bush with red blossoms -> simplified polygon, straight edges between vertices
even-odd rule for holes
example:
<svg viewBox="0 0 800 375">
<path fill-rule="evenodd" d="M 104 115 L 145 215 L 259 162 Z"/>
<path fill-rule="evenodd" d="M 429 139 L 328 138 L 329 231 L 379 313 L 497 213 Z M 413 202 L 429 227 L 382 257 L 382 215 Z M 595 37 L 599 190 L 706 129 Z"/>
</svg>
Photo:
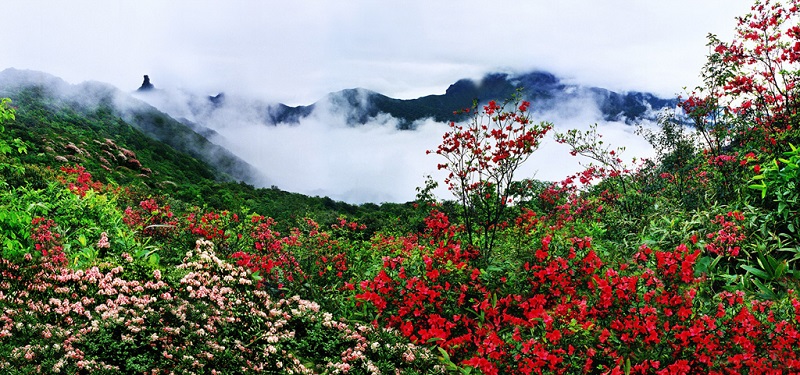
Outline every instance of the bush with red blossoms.
<svg viewBox="0 0 800 375">
<path fill-rule="evenodd" d="M 705 246 L 705 250 L 714 255 L 720 255 L 734 257 L 739 255 L 741 248 L 740 244 L 747 238 L 742 232 L 744 231 L 743 223 L 745 219 L 744 215 L 740 212 L 736 211 L 730 211 L 724 215 L 718 215 L 712 220 L 712 224 L 719 230 L 706 234 L 708 242 Z"/>
<path fill-rule="evenodd" d="M 463 221 L 467 243 L 480 248 L 484 259 L 490 258 L 496 237 L 505 209 L 511 202 L 510 190 L 516 170 L 538 149 L 542 139 L 553 126 L 549 123 L 543 122 L 536 124 L 532 122 L 530 112 L 531 103 L 516 96 L 500 105 L 493 99 L 480 110 L 477 103 L 472 108 L 460 112 L 472 115 L 466 123 L 450 122 L 451 130 L 444 134 L 442 142 L 434 152 L 444 158 L 445 162 L 438 165 L 438 169 L 449 172 L 444 182 L 461 205 L 461 217 Z"/>
<path fill-rule="evenodd" d="M 458 242 L 422 242 L 411 238 L 393 240 L 382 247 L 383 266 L 374 277 L 357 284 L 356 299 L 372 308 L 376 325 L 394 327 L 415 343 L 439 346 L 447 353 L 447 359 L 454 367 L 473 367 L 484 373 L 623 373 L 627 367 L 631 373 L 740 373 L 745 369 L 758 373 L 773 371 L 798 371 L 800 350 L 786 350 L 791 344 L 769 346 L 778 326 L 797 332 L 796 312 L 785 304 L 800 306 L 793 298 L 779 303 L 764 303 L 745 300 L 743 293 L 721 293 L 713 303 L 696 300 L 704 281 L 695 275 L 696 262 L 703 250 L 684 243 L 672 249 L 653 249 L 643 244 L 634 254 L 632 261 L 608 265 L 597 255 L 591 237 L 563 238 L 559 231 L 543 238 L 537 249 L 529 254 L 521 270 L 511 273 L 473 268 L 474 258 L 457 256 Z M 786 341 L 796 344 L 798 337 L 795 333 Z"/>
<path fill-rule="evenodd" d="M 169 205 L 162 205 L 154 198 L 144 200 L 140 201 L 138 207 L 127 207 L 124 211 L 123 222 L 128 225 L 131 229 L 141 232 L 142 236 L 154 237 L 160 240 L 168 241 L 174 236 L 177 229 L 178 222 L 173 213 Z"/>
<path fill-rule="evenodd" d="M 102 191 L 109 188 L 106 185 L 98 181 L 94 181 L 91 174 L 81 165 L 73 166 L 62 166 L 60 169 L 63 175 L 59 176 L 59 181 L 67 187 L 73 193 L 82 197 L 86 195 L 89 190 Z"/>
<path fill-rule="evenodd" d="M 35 217 L 31 223 L 32 229 L 31 238 L 33 241 L 35 249 L 42 257 L 58 265 L 65 265 L 67 261 L 60 239 L 61 235 L 57 232 L 53 232 L 56 228 L 55 221 L 41 217 Z"/>
</svg>

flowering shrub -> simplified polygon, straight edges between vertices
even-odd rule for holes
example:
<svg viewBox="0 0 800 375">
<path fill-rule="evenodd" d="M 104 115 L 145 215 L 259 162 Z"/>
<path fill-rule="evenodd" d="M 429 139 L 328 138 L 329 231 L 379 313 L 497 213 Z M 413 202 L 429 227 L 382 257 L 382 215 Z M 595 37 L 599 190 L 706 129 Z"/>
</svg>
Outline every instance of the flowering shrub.
<svg viewBox="0 0 800 375">
<path fill-rule="evenodd" d="M 253 271 L 259 279 L 259 287 L 267 285 L 274 289 L 284 288 L 288 284 L 304 281 L 305 275 L 293 254 L 284 250 L 283 239 L 278 232 L 273 230 L 274 220 L 253 214 L 251 221 L 255 227 L 250 233 L 250 237 L 254 240 L 253 246 L 254 254 L 246 251 L 237 251 L 231 255 L 237 265 Z"/>
<path fill-rule="evenodd" d="M 712 37 L 709 44 L 714 50 L 706 69 L 707 81 L 716 80 L 712 94 L 723 100 L 722 105 L 729 105 L 730 111 L 749 123 L 751 128 L 737 136 L 755 140 L 768 147 L 775 144 L 781 133 L 792 130 L 792 117 L 797 112 L 795 88 L 798 82 L 797 67 L 800 60 L 800 28 L 797 24 L 800 13 L 796 2 L 791 1 L 787 5 L 768 0 L 755 2 L 751 13 L 739 18 L 734 42 L 724 43 Z"/>
<path fill-rule="evenodd" d="M 724 215 L 718 215 L 712 220 L 712 224 L 719 229 L 713 232 L 708 233 L 706 236 L 709 241 L 705 246 L 705 250 L 714 255 L 720 255 L 732 257 L 738 257 L 741 248 L 740 245 L 747 237 L 741 232 L 744 230 L 742 224 L 745 219 L 744 215 L 740 212 L 736 211 L 731 211 Z"/>
<path fill-rule="evenodd" d="M 0 369 L 5 373 L 121 373 L 254 373 L 258 372 L 331 373 L 435 373 L 434 357 L 429 350 L 403 343 L 395 333 L 339 322 L 314 303 L 295 297 L 273 301 L 265 292 L 253 290 L 247 272 L 216 257 L 209 242 L 198 241 L 197 248 L 190 252 L 173 273 L 164 274 L 156 269 L 147 280 L 128 280 L 122 277 L 133 258 L 118 266 L 109 265 L 105 271 L 95 267 L 85 270 L 62 269 L 51 263 L 31 263 L 19 266 L 0 259 L 0 302 L 4 307 L 0 314 Z"/>
<path fill-rule="evenodd" d="M 172 240 L 177 229 L 178 222 L 171 210 L 169 205 L 161 205 L 153 198 L 140 201 L 139 207 L 127 207 L 124 211 L 123 222 L 129 226 L 133 230 L 140 231 L 142 236 L 153 237 L 160 240 L 168 242 Z"/>
<path fill-rule="evenodd" d="M 219 212 L 213 211 L 203 213 L 197 212 L 192 212 L 186 215 L 185 219 L 187 226 L 184 231 L 190 233 L 190 241 L 202 238 L 214 242 L 222 253 L 228 256 L 240 246 L 245 246 L 242 242 L 244 235 L 243 233 L 247 231 L 246 223 L 241 220 L 238 214 L 224 210 Z"/>
<path fill-rule="evenodd" d="M 724 373 L 748 370 L 755 373 L 797 371 L 799 350 L 788 348 L 792 344 L 769 345 L 776 328 L 797 332 L 797 324 L 793 319 L 800 310 L 800 303 L 793 299 L 777 304 L 746 301 L 743 293 L 721 293 L 713 303 L 696 300 L 703 281 L 695 276 L 696 263 L 702 250 L 683 243 L 670 250 L 660 250 L 641 245 L 631 261 L 614 265 L 604 263 L 596 253 L 591 238 L 574 237 L 565 239 L 555 234 L 542 238 L 539 248 L 529 254 L 521 272 L 495 274 L 475 268 L 470 257 L 457 256 L 458 242 L 431 243 L 399 238 L 381 250 L 392 252 L 383 257 L 383 268 L 373 277 L 358 284 L 356 299 L 372 307 L 377 324 L 395 328 L 415 343 L 436 345 L 444 350 L 443 360 L 453 368 L 473 367 L 485 374 L 511 373 Z M 724 229 L 714 234 L 711 243 L 722 244 L 736 229 L 726 220 L 741 221 L 741 214 L 733 213 L 713 220 Z M 787 342 L 797 343 L 798 335 L 793 332 Z"/>
<path fill-rule="evenodd" d="M 305 218 L 303 227 L 291 229 L 289 235 L 285 236 L 274 230 L 275 220 L 254 214 L 245 229 L 251 242 L 239 241 L 238 245 L 241 250 L 235 252 L 230 256 L 237 264 L 251 271 L 259 281 L 258 288 L 265 288 L 276 295 L 297 294 L 312 299 L 326 307 L 346 310 L 353 305 L 343 302 L 339 292 L 346 289 L 346 283 L 364 271 L 363 267 L 372 267 L 373 256 L 366 249 L 360 234 L 367 228 L 362 224 L 347 221 L 343 217 L 327 231 L 322 230 L 317 222 Z"/>
<path fill-rule="evenodd" d="M 734 40 L 730 42 L 721 41 L 713 35 L 709 37 L 709 47 L 713 50 L 703 71 L 704 85 L 693 92 L 679 104 L 692 121 L 705 144 L 710 170 L 715 173 L 716 196 L 724 200 L 733 200 L 738 197 L 742 178 L 750 178 L 745 170 L 734 168 L 736 153 L 730 152 L 731 146 L 742 147 L 744 152 L 757 152 L 776 153 L 797 137 L 797 127 L 793 125 L 797 110 L 796 88 L 798 81 L 798 48 L 800 41 L 800 30 L 797 25 L 799 12 L 796 2 L 792 1 L 787 4 L 767 0 L 755 2 L 749 14 L 739 18 Z"/>
<path fill-rule="evenodd" d="M 529 113 L 530 103 L 515 97 L 501 105 L 492 99 L 480 112 L 477 107 L 463 111 L 474 114 L 466 124 L 452 122 L 450 126 L 451 130 L 445 134 L 435 153 L 444 157 L 445 161 L 437 167 L 449 171 L 445 183 L 461 204 L 463 219 L 468 242 L 479 247 L 483 252 L 484 259 L 490 257 L 496 234 L 503 217 L 503 213 L 511 198 L 509 192 L 516 170 L 538 148 L 540 141 L 553 126 L 547 122 L 532 124 Z"/>
<path fill-rule="evenodd" d="M 63 166 L 59 169 L 65 174 L 58 177 L 62 184 L 66 185 L 69 190 L 75 194 L 84 197 L 89 190 L 101 191 L 107 188 L 104 184 L 98 181 L 93 181 L 92 175 L 82 166 L 78 165 L 73 167 L 69 166 Z"/>
<path fill-rule="evenodd" d="M 65 265 L 67 260 L 62 248 L 59 233 L 53 233 L 55 225 L 54 221 L 40 217 L 36 217 L 31 221 L 32 231 L 31 238 L 34 243 L 35 250 L 41 254 L 41 256 L 58 265 Z"/>
</svg>

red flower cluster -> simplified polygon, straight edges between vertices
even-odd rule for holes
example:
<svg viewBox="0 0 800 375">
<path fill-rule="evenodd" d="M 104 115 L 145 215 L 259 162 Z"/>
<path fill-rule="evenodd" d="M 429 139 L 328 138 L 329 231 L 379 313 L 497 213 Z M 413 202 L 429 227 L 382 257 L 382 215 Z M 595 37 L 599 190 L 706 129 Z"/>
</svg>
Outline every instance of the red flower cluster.
<svg viewBox="0 0 800 375">
<path fill-rule="evenodd" d="M 34 246 L 36 251 L 40 252 L 43 257 L 55 264 L 62 265 L 66 265 L 67 261 L 66 256 L 63 251 L 63 248 L 60 242 L 60 234 L 52 232 L 56 225 L 53 220 L 48 219 L 41 217 L 34 217 L 31 223 L 32 227 L 31 238 L 34 242 Z"/>
<path fill-rule="evenodd" d="M 224 211 L 217 213 L 213 211 L 202 214 L 197 220 L 197 214 L 191 213 L 185 218 L 188 223 L 188 230 L 194 235 L 199 236 L 216 243 L 218 247 L 229 237 L 225 232 L 225 228 L 231 223 L 239 223 L 239 218 L 237 214 Z"/>
<path fill-rule="evenodd" d="M 262 278 L 259 282 L 259 288 L 270 283 L 273 287 L 282 288 L 287 284 L 305 280 L 305 275 L 294 255 L 284 249 L 284 239 L 280 237 L 280 233 L 272 229 L 275 223 L 274 219 L 257 215 L 252 215 L 251 222 L 254 226 L 249 235 L 253 241 L 253 247 L 256 253 L 252 254 L 245 251 L 238 251 L 232 254 L 231 258 L 235 260 L 237 265 L 247 268 L 254 272 L 259 272 Z"/>
<path fill-rule="evenodd" d="M 178 222 L 168 204 L 162 206 L 153 198 L 141 201 L 137 208 L 127 207 L 124 212 L 123 222 L 133 229 L 141 232 L 145 236 L 155 237 L 169 241 L 177 232 L 177 228 Z"/>
<path fill-rule="evenodd" d="M 92 176 L 88 171 L 87 173 L 83 166 L 77 165 L 73 167 L 69 166 L 63 166 L 59 169 L 66 174 L 58 176 L 58 180 L 63 184 L 73 193 L 82 197 L 86 195 L 87 191 L 92 190 L 102 191 L 105 187 L 105 185 L 97 181 L 93 181 Z"/>
<path fill-rule="evenodd" d="M 740 245 L 746 238 L 743 232 L 744 230 L 743 224 L 745 217 L 740 211 L 731 211 L 724 215 L 718 215 L 712 220 L 712 224 L 719 228 L 714 232 L 708 233 L 706 236 L 711 242 L 705 245 L 705 249 L 712 254 L 734 257 L 738 256 L 740 251 Z"/>
</svg>

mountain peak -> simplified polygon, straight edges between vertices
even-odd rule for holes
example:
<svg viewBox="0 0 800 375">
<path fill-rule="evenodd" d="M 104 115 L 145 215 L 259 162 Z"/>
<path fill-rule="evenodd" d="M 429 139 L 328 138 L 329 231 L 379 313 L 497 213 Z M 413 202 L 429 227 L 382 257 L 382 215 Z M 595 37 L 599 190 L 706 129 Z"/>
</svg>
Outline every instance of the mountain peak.
<svg viewBox="0 0 800 375">
<path fill-rule="evenodd" d="M 136 90 L 140 92 L 149 91 L 155 89 L 154 85 L 150 82 L 150 79 L 148 75 L 144 75 L 144 80 L 142 84 L 142 85 Z"/>
</svg>

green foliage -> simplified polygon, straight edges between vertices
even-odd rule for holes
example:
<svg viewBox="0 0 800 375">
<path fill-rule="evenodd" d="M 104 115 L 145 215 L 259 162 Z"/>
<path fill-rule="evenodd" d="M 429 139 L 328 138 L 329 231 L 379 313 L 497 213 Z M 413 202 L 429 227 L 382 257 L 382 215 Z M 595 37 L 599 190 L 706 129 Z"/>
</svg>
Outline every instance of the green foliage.
<svg viewBox="0 0 800 375">
<path fill-rule="evenodd" d="M 4 176 L 8 171 L 13 175 L 20 175 L 24 172 L 24 168 L 16 163 L 7 161 L 7 157 L 15 151 L 19 154 L 27 154 L 28 145 L 19 138 L 9 139 L 5 137 L 5 125 L 13 123 L 16 118 L 16 111 L 11 105 L 11 100 L 8 98 L 0 98 L 0 186 L 6 183 Z"/>
<path fill-rule="evenodd" d="M 650 169 L 653 187 L 659 189 L 662 197 L 668 198 L 689 210 L 697 209 L 704 204 L 705 194 L 697 175 L 702 164 L 702 160 L 698 143 L 695 134 L 673 113 L 660 116 L 658 124 L 658 130 L 654 130 L 640 126 L 637 130 L 637 134 L 643 136 L 653 147 L 656 152 L 656 164 Z"/>
<path fill-rule="evenodd" d="M 0 240 L 3 244 L 3 258 L 19 260 L 24 255 L 32 252 L 33 243 L 30 237 L 31 229 L 31 222 L 34 217 L 47 217 L 54 220 L 65 252 L 72 261 L 72 266 L 83 267 L 93 265 L 98 258 L 96 244 L 103 232 L 111 233 L 111 238 L 117 245 L 129 232 L 122 222 L 122 213 L 117 207 L 114 198 L 104 194 L 98 194 L 91 191 L 82 198 L 70 192 L 58 183 L 53 182 L 45 189 L 33 189 L 25 187 L 14 188 L 0 194 L 0 222 L 6 230 L 0 232 Z M 129 243 L 125 246 L 114 246 L 120 252 L 129 251 L 136 245 Z"/>
<path fill-rule="evenodd" d="M 509 150 L 488 143 L 514 136 L 488 126 L 492 122 L 528 125 L 527 102 L 515 102 L 511 112 L 492 102 L 461 132 L 451 133 L 438 151 L 447 158 L 448 186 L 460 194 L 458 202 L 436 202 L 430 178 L 418 191 L 417 203 L 354 206 L 324 197 L 308 197 L 271 188 L 263 189 L 230 181 L 231 160 L 210 166 L 190 144 L 207 142 L 162 113 L 149 109 L 124 117 L 106 101 L 91 107 L 55 98 L 42 87 L 25 89 L 0 102 L 0 345 L 0 371 L 25 374 L 40 371 L 116 373 L 215 371 L 226 373 L 293 371 L 371 373 L 505 373 L 533 371 L 560 373 L 747 372 L 794 371 L 800 362 L 796 291 L 800 256 L 800 151 L 792 143 L 797 136 L 795 68 L 781 72 L 777 82 L 761 74 L 755 80 L 772 86 L 750 90 L 751 64 L 774 61 L 773 49 L 748 48 L 753 35 L 768 35 L 775 19 L 754 32 L 750 23 L 740 25 L 745 44 L 716 45 L 704 72 L 705 87 L 680 104 L 686 114 L 663 117 L 656 129 L 639 131 L 658 153 L 655 159 L 630 167 L 623 162 L 620 149 L 604 143 L 597 128 L 567 131 L 556 138 L 597 163 L 561 182 L 513 181 L 514 169 L 535 149 L 550 124 L 541 124 Z M 777 45 L 800 64 L 800 56 L 783 44 Z M 768 54 L 762 60 L 745 57 L 758 51 Z"/>
<path fill-rule="evenodd" d="M 760 295 L 766 298 L 775 299 L 780 293 L 797 287 L 797 265 L 800 258 L 800 188 L 800 171 L 798 167 L 800 160 L 800 151 L 793 145 L 789 143 L 790 151 L 785 151 L 782 156 L 772 160 L 760 167 L 762 172 L 751 179 L 749 188 L 758 192 L 756 197 L 750 199 L 748 207 L 752 217 L 750 225 L 753 229 L 753 235 L 757 240 L 753 244 L 754 261 L 741 267 L 754 276 L 751 281 L 758 289 Z"/>
<path fill-rule="evenodd" d="M 769 228 L 772 233 L 769 233 L 772 238 L 786 247 L 795 246 L 800 246 L 800 166 L 800 150 L 790 143 L 791 150 L 783 153 L 783 157 L 774 159 L 762 167 L 762 173 L 753 177 L 753 181 L 758 183 L 748 185 L 752 189 L 760 191 L 761 201 L 755 202 L 769 211 L 761 218 L 764 222 L 764 229 Z"/>
<path fill-rule="evenodd" d="M 15 112 L 13 108 L 11 108 L 11 99 L 7 98 L 0 98 L 0 125 L 4 125 L 7 122 L 15 120 Z"/>
</svg>

